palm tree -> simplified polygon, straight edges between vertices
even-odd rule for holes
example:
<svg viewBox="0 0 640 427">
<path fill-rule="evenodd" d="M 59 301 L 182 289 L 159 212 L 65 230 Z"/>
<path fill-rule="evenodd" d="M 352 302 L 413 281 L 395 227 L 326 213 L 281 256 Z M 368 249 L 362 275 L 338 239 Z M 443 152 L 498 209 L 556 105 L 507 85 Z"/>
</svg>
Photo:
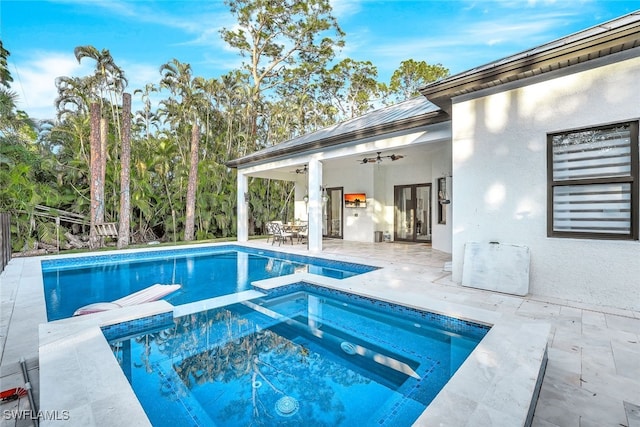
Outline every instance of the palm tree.
<svg viewBox="0 0 640 427">
<path fill-rule="evenodd" d="M 128 246 L 130 239 L 130 214 L 131 210 L 130 195 L 130 168 L 131 146 L 131 95 L 127 93 L 123 93 L 122 124 L 122 150 L 121 150 L 120 209 L 117 247 L 120 249 Z"/>
<path fill-rule="evenodd" d="M 111 111 L 111 115 L 117 131 L 119 141 L 121 129 L 117 112 L 118 98 L 122 94 L 128 83 L 123 70 L 116 64 L 108 49 L 104 49 L 101 51 L 90 45 L 85 46 L 79 46 L 74 49 L 74 54 L 79 63 L 84 57 L 96 60 L 96 66 L 94 74 L 96 79 L 96 84 L 94 88 L 98 92 L 93 94 L 99 99 L 102 108 L 104 108 L 104 101 L 107 97 Z"/>
<path fill-rule="evenodd" d="M 192 77 L 191 65 L 179 62 L 176 58 L 164 65 L 159 69 L 162 75 L 161 86 L 169 89 L 172 94 L 179 97 L 179 103 L 171 100 L 164 102 L 167 113 L 174 116 L 168 118 L 174 125 L 179 134 L 178 137 L 182 137 L 186 140 L 180 133 L 185 123 L 190 123 L 190 144 L 189 167 L 186 201 L 184 240 L 189 241 L 194 240 L 195 228 L 195 214 L 200 135 L 199 117 L 207 102 L 202 89 Z"/>
<path fill-rule="evenodd" d="M 100 245 L 100 238 L 97 233 L 96 224 L 101 223 L 100 218 L 104 218 L 104 182 L 100 181 L 101 176 L 100 155 L 101 151 L 100 118 L 101 112 L 100 105 L 96 103 L 92 103 L 90 107 L 90 117 L 91 125 L 90 140 L 91 162 L 90 172 L 91 179 L 90 183 L 91 193 L 90 224 L 90 230 L 89 245 L 90 249 L 97 249 Z"/>
<path fill-rule="evenodd" d="M 95 76 L 90 80 L 93 84 L 91 87 L 93 95 L 100 103 L 98 107 L 101 112 L 104 108 L 105 101 L 109 105 L 113 122 L 117 133 L 117 141 L 122 141 L 120 121 L 117 109 L 117 99 L 126 86 L 127 80 L 121 68 L 116 65 L 109 51 L 105 49 L 98 51 L 95 47 L 89 45 L 85 46 L 79 46 L 74 49 L 74 54 L 79 63 L 84 58 L 90 58 L 96 61 Z M 100 133 L 92 140 L 91 149 L 92 203 L 91 218 L 92 224 L 104 222 L 105 204 L 106 163 L 108 124 L 104 118 L 99 117 L 97 122 L 95 122 L 92 109 L 91 116 L 92 135 L 94 131 L 93 126 L 99 126 L 95 131 Z M 99 240 L 95 234 L 95 226 L 90 227 L 90 247 L 97 247 Z M 94 146 L 99 140 L 100 146 Z M 94 203 L 99 205 L 94 208 Z"/>
<path fill-rule="evenodd" d="M 136 112 L 136 125 L 144 128 L 144 136 L 147 141 L 149 141 L 151 134 L 151 127 L 154 126 L 158 131 L 159 127 L 157 114 L 152 112 L 151 93 L 158 92 L 158 88 L 152 84 L 146 84 L 144 90 L 138 89 L 134 90 L 134 95 L 140 94 L 145 110 Z"/>
<path fill-rule="evenodd" d="M 54 102 L 57 112 L 57 118 L 61 120 L 70 115 L 83 115 L 88 116 L 92 87 L 92 79 L 87 77 L 70 77 L 63 76 L 55 78 L 55 84 L 58 94 Z"/>
</svg>

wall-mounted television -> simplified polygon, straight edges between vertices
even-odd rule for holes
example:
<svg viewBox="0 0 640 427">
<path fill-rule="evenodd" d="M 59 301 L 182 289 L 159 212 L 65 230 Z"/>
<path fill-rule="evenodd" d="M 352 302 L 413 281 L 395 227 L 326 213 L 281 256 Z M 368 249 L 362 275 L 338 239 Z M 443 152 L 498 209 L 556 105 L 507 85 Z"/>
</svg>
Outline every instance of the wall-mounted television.
<svg viewBox="0 0 640 427">
<path fill-rule="evenodd" d="M 345 207 L 352 208 L 366 208 L 366 193 L 345 193 L 344 198 L 345 203 Z"/>
</svg>

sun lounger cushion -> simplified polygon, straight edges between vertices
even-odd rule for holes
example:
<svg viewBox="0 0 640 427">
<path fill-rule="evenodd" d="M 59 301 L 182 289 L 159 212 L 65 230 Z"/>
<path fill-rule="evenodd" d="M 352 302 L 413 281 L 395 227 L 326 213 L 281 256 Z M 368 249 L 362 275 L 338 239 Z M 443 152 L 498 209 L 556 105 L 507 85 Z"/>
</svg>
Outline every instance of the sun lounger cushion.
<svg viewBox="0 0 640 427">
<path fill-rule="evenodd" d="M 100 312 L 123 307 L 136 305 L 157 300 L 179 289 L 182 286 L 178 284 L 154 284 L 154 285 L 111 302 L 102 302 L 90 304 L 82 307 L 74 312 L 74 316 Z"/>
</svg>

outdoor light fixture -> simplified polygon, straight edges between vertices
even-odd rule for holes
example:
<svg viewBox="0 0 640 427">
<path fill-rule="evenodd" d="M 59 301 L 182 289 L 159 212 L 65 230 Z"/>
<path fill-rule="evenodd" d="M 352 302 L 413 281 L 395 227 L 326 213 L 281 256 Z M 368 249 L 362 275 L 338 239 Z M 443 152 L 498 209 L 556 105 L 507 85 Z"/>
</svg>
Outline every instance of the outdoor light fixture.
<svg viewBox="0 0 640 427">
<path fill-rule="evenodd" d="M 249 194 L 250 193 L 246 192 L 244 194 L 244 199 L 245 203 L 248 203 L 249 201 Z"/>
<path fill-rule="evenodd" d="M 438 179 L 438 195 L 439 203 L 443 205 L 447 205 L 451 203 L 451 200 L 446 196 L 448 196 L 447 191 L 447 187 L 446 182 L 447 176 L 445 173 L 444 176 Z"/>
<path fill-rule="evenodd" d="M 325 186 L 320 186 L 320 191 L 322 195 L 321 198 L 322 202 L 325 203 L 329 200 L 329 197 L 326 191 Z M 309 202 L 309 198 L 308 194 L 305 194 L 303 198 L 304 203 L 308 203 Z"/>
</svg>

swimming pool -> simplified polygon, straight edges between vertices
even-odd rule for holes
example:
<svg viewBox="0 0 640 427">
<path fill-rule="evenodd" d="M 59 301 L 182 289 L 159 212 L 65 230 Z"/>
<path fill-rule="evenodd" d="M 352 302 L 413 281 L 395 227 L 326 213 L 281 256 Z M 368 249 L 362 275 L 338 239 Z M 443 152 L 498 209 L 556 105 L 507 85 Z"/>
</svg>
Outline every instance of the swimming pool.
<svg viewBox="0 0 640 427">
<path fill-rule="evenodd" d="M 127 253 L 45 260 L 41 262 L 48 321 L 70 317 L 77 308 L 94 303 L 112 301 L 145 288 L 155 283 L 180 283 L 182 289 L 163 298 L 174 305 L 179 305 L 247 290 L 254 281 L 301 272 L 306 272 L 341 279 L 373 270 L 378 268 L 359 264 L 333 261 L 318 258 L 257 249 L 233 245 L 221 245 L 196 248 Z"/>
<path fill-rule="evenodd" d="M 267 296 L 207 311 L 187 314 L 179 317 L 163 316 L 142 333 L 120 325 L 102 329 L 153 426 L 207 425 L 303 425 L 326 426 L 349 425 L 404 426 L 414 422 L 489 330 L 487 326 L 303 283 L 298 283 L 271 290 Z"/>
</svg>

